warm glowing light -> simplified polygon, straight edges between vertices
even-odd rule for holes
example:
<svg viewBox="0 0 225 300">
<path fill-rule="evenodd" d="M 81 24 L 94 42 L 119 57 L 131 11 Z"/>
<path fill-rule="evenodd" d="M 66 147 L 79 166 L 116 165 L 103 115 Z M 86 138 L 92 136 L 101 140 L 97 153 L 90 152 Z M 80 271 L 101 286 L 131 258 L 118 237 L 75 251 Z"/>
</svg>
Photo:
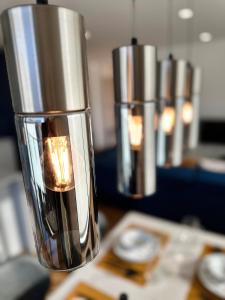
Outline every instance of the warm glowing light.
<svg viewBox="0 0 225 300">
<path fill-rule="evenodd" d="M 134 150 L 139 150 L 142 142 L 142 133 L 143 125 L 142 118 L 143 117 L 134 115 L 130 115 L 128 116 L 129 128 L 130 142 Z"/>
<path fill-rule="evenodd" d="M 44 159 L 45 179 L 46 185 L 50 190 L 61 192 L 71 190 L 74 186 L 74 182 L 72 168 L 72 163 L 70 142 L 68 136 L 61 136 L 57 137 L 49 137 L 45 139 L 44 146 Z"/>
<path fill-rule="evenodd" d="M 186 124 L 190 124 L 192 122 L 193 116 L 193 108 L 191 103 L 189 102 L 185 102 L 183 106 L 182 114 L 183 122 Z"/>
<path fill-rule="evenodd" d="M 170 107 L 166 107 L 163 112 L 162 117 L 162 127 L 166 134 L 171 134 L 175 123 L 175 112 L 174 108 Z"/>
<path fill-rule="evenodd" d="M 90 40 L 92 35 L 90 31 L 88 29 L 85 33 L 85 36 L 86 40 Z"/>
<path fill-rule="evenodd" d="M 211 41 L 212 41 L 212 34 L 208 32 L 203 32 L 199 34 L 199 38 L 201 42 L 207 43 Z"/>
<path fill-rule="evenodd" d="M 191 19 L 194 15 L 194 13 L 192 9 L 188 8 L 182 8 L 184 9 L 180 9 L 178 12 L 178 16 L 182 19 Z"/>
</svg>

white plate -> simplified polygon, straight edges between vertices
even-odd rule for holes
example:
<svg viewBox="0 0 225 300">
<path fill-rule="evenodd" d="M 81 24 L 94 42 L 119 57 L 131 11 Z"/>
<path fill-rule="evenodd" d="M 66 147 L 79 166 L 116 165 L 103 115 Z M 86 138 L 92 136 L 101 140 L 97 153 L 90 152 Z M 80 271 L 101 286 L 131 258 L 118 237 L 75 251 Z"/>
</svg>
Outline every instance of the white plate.
<svg viewBox="0 0 225 300">
<path fill-rule="evenodd" d="M 212 293 L 218 297 L 222 298 L 220 299 L 225 299 L 225 254 L 219 253 L 215 253 L 206 256 L 202 259 L 199 265 L 197 273 L 199 279 L 203 286 Z"/>
<path fill-rule="evenodd" d="M 148 261 L 157 255 L 159 251 L 160 247 L 160 242 L 158 238 L 152 234 L 148 233 L 141 229 L 131 228 L 122 233 L 118 240 L 114 243 L 113 249 L 114 253 L 120 258 L 127 261 L 135 263 L 143 263 Z"/>
<path fill-rule="evenodd" d="M 201 158 L 199 162 L 199 166 L 203 169 L 207 170 L 208 171 L 219 173 L 224 173 L 225 171 L 225 164 L 224 160 L 220 159 L 208 158 Z"/>
</svg>

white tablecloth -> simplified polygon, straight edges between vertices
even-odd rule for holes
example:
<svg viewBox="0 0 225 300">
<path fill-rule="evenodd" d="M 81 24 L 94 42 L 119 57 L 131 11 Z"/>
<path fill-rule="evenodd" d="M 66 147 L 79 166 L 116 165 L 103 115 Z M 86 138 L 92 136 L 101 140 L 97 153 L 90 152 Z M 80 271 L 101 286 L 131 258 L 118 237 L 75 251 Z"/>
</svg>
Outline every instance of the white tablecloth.
<svg viewBox="0 0 225 300">
<path fill-rule="evenodd" d="M 102 244 L 99 256 L 85 267 L 71 273 L 62 285 L 49 296 L 47 300 L 62 300 L 78 282 L 86 282 L 98 289 L 104 291 L 108 294 L 118 299 L 119 294 L 125 292 L 129 295 L 129 300 L 185 300 L 187 296 L 190 287 L 194 262 L 196 262 L 205 244 L 211 244 L 214 246 L 225 247 L 225 236 L 215 234 L 200 230 L 193 230 L 177 224 L 153 217 L 134 212 L 127 214 L 122 220 L 111 232 Z M 144 286 L 137 285 L 128 280 L 118 277 L 95 265 L 98 261 L 105 253 L 112 243 L 129 224 L 137 224 L 170 234 L 171 240 L 161 254 L 161 258 L 159 263 L 152 274 L 148 283 Z M 191 261 L 188 262 L 182 273 L 172 272 L 168 272 L 168 263 L 170 260 L 170 253 L 174 251 L 176 238 L 183 232 L 188 233 L 191 237 L 193 234 L 192 242 L 186 244 L 191 248 Z M 171 265 L 174 263 L 171 259 Z"/>
</svg>

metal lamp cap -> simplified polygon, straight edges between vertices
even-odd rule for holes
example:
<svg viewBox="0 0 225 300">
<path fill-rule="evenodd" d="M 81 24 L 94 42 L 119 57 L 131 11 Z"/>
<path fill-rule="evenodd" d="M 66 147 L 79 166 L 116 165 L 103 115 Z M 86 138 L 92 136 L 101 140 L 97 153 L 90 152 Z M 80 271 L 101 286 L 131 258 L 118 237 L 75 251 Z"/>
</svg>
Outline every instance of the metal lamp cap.
<svg viewBox="0 0 225 300">
<path fill-rule="evenodd" d="M 193 68 L 191 64 L 189 63 L 188 62 L 186 70 L 185 87 L 185 98 L 190 101 L 191 101 L 192 95 L 192 91 L 193 75 Z"/>
<path fill-rule="evenodd" d="M 173 104 L 176 98 L 181 97 L 185 97 L 186 95 L 186 79 L 187 65 L 188 63 L 184 60 L 176 60 L 171 56 L 169 56 L 169 58 L 163 60 L 158 63 L 159 78 L 158 93 L 159 98 L 167 101 L 171 104 Z"/>
<path fill-rule="evenodd" d="M 199 95 L 201 93 L 202 81 L 202 71 L 200 67 L 194 67 L 193 73 L 193 77 L 192 92 L 193 95 Z"/>
<path fill-rule="evenodd" d="M 125 103 L 140 102 L 152 101 L 156 99 L 156 47 L 149 45 L 131 45 L 129 46 L 124 46 L 113 50 L 113 64 L 114 80 L 115 102 Z"/>
<path fill-rule="evenodd" d="M 1 17 L 4 40 L 4 45 L 14 111 L 17 113 L 44 113 L 84 110 L 88 105 L 88 92 L 86 50 L 84 32 L 83 17 L 76 12 L 65 8 L 52 5 L 23 5 L 10 8 L 2 13 Z"/>
</svg>

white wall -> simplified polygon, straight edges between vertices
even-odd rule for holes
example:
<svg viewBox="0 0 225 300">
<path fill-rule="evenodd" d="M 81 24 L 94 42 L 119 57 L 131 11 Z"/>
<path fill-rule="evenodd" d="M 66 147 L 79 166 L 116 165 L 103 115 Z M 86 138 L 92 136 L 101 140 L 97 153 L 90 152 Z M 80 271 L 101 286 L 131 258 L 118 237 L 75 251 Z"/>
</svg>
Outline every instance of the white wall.
<svg viewBox="0 0 225 300">
<path fill-rule="evenodd" d="M 107 52 L 101 55 L 98 51 L 97 54 L 94 51 L 89 54 L 89 69 L 90 91 L 90 99 L 92 111 L 93 138 L 94 144 L 96 150 L 100 150 L 111 147 L 115 145 L 115 132 L 114 125 L 115 127 L 114 114 L 114 98 L 113 89 L 112 70 L 110 52 L 108 56 Z"/>
<path fill-rule="evenodd" d="M 200 114 L 201 118 L 214 119 L 225 119 L 225 39 L 220 40 L 216 40 L 210 43 L 195 43 L 192 47 L 192 56 L 191 61 L 195 65 L 202 67 L 203 71 L 203 81 L 201 103 L 200 110 Z M 186 46 L 180 45 L 175 47 L 173 52 L 176 58 L 186 58 Z M 166 57 L 167 49 L 162 49 L 162 48 L 158 50 L 158 57 L 161 58 Z"/>
<path fill-rule="evenodd" d="M 112 73 L 112 68 L 111 49 L 103 49 L 99 50 L 89 49 L 89 66 L 91 93 L 91 101 L 93 113 L 93 122 L 95 146 L 98 150 L 112 146 L 115 142 L 114 129 L 115 125 L 114 118 L 114 103 Z M 201 102 L 200 111 L 200 117 L 206 119 L 221 119 L 225 120 L 225 39 L 220 40 L 216 40 L 210 43 L 205 44 L 201 43 L 195 43 L 192 47 L 192 56 L 191 60 L 193 64 L 202 67 L 203 71 L 203 81 Z M 173 46 L 173 53 L 176 58 L 182 58 L 186 59 L 186 46 L 182 45 Z M 164 48 L 158 48 L 158 58 L 160 59 L 165 58 L 168 54 L 168 49 Z"/>
</svg>

